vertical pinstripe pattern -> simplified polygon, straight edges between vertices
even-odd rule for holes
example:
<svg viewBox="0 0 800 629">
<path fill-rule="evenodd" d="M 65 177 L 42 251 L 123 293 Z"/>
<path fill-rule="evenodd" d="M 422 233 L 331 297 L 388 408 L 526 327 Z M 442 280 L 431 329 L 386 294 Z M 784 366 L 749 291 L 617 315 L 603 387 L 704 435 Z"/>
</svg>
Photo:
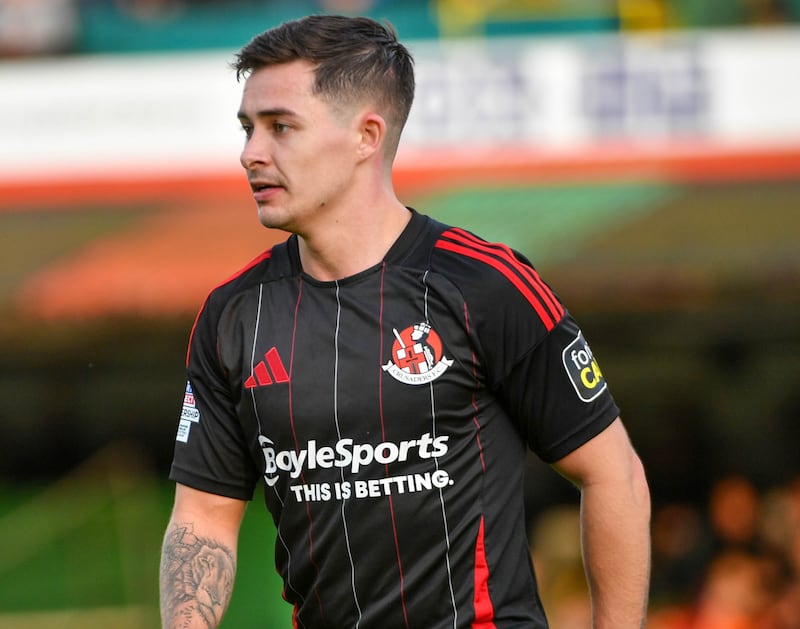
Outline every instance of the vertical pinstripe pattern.
<svg viewBox="0 0 800 629">
<path fill-rule="evenodd" d="M 333 413 L 336 429 L 337 439 L 341 441 L 342 437 L 339 420 L 338 386 L 339 382 L 339 337 L 341 313 L 340 290 L 339 282 L 337 280 L 336 285 L 336 301 L 337 305 L 334 340 L 334 406 Z M 353 558 L 346 516 L 345 512 L 346 500 L 341 500 L 341 516 L 347 553 L 350 564 L 350 580 L 354 603 L 358 612 L 358 618 L 355 625 L 356 629 L 360 626 L 362 615 L 362 610 L 358 598 L 355 582 L 355 566 Z M 344 482 L 344 468 L 340 468 L 341 481 Z"/>
<path fill-rule="evenodd" d="M 448 584 L 453 612 L 453 628 L 457 629 L 458 625 L 458 610 L 455 598 L 453 581 L 450 558 L 450 538 L 446 507 L 442 488 L 439 486 L 438 491 L 442 515 L 442 521 L 446 551 L 445 555 L 448 579 Z M 438 436 L 437 429 L 437 420 L 434 382 L 429 382 L 431 424 L 432 436 L 435 440 Z M 428 305 L 429 289 L 427 282 L 428 271 L 426 271 L 422 279 L 424 287 L 424 314 L 426 323 L 429 323 Z M 437 472 L 440 470 L 438 458 L 434 457 L 433 461 Z"/>
<path fill-rule="evenodd" d="M 262 305 L 263 299 L 263 291 L 264 287 L 262 282 L 259 286 L 259 288 L 256 317 L 254 323 L 253 338 L 253 342 L 251 350 L 250 367 L 250 373 L 253 373 L 256 361 L 255 357 L 261 318 Z M 262 426 L 255 398 L 255 393 L 254 389 L 250 389 L 250 395 L 254 413 L 257 422 L 259 434 L 263 434 Z"/>
<path fill-rule="evenodd" d="M 381 267 L 379 294 L 379 365 L 378 369 L 379 409 L 382 440 L 386 442 L 385 418 L 383 404 L 383 375 L 380 366 L 384 364 L 383 345 L 384 284 L 386 267 L 385 260 Z M 393 499 L 390 494 L 388 502 L 399 575 L 399 585 L 402 610 L 406 628 L 410 629 L 405 592 L 405 577 L 399 543 Z M 386 477 L 390 475 L 388 465 L 384 465 Z"/>
<path fill-rule="evenodd" d="M 251 349 L 250 368 L 252 374 L 256 361 L 256 348 L 258 344 L 258 334 L 260 327 L 263 299 L 264 284 L 259 284 L 259 292 L 256 315 L 254 323 L 253 338 L 253 344 Z M 287 568 L 285 583 L 284 587 L 289 587 L 302 601 L 304 598 L 300 592 L 292 586 L 291 579 L 291 570 L 292 558 L 290 550 L 285 541 L 279 526 L 277 529 L 277 537 L 286 552 L 287 560 Z M 250 389 L 250 393 L 251 401 L 258 428 L 258 434 L 263 435 L 264 433 L 260 416 L 256 402 L 255 395 L 255 389 Z M 293 625 L 294 629 L 299 629 L 301 624 L 297 618 L 297 612 L 299 606 L 295 605 L 293 616 Z M 272 490 L 275 496 L 280 503 L 282 509 L 285 505 L 280 493 L 274 486 Z"/>
<path fill-rule="evenodd" d="M 290 424 L 296 452 L 300 450 L 300 446 L 296 428 L 293 405 L 293 378 L 292 378 L 294 363 L 296 343 L 298 314 L 303 295 L 303 279 L 301 275 L 298 279 L 299 289 L 294 313 L 289 370 L 290 379 L 288 384 L 289 390 L 289 396 L 288 411 Z M 309 562 L 312 566 L 319 577 L 319 566 L 314 557 L 314 525 L 309 503 L 306 501 L 306 510 L 308 521 Z M 314 593 L 317 600 L 320 611 L 320 616 L 324 617 L 324 610 L 322 600 L 316 583 L 314 589 Z M 300 473 L 300 480 L 305 483 L 304 473 Z"/>
</svg>

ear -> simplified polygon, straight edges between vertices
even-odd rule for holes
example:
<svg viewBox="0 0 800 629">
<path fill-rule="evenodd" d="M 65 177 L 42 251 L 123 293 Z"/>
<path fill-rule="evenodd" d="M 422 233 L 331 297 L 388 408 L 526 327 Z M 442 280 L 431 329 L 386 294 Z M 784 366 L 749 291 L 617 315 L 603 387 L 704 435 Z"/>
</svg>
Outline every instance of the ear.
<svg viewBox="0 0 800 629">
<path fill-rule="evenodd" d="M 359 127 L 359 143 L 357 149 L 359 158 L 364 160 L 381 151 L 386 137 L 387 127 L 384 118 L 373 111 L 367 111 L 360 116 Z"/>
</svg>

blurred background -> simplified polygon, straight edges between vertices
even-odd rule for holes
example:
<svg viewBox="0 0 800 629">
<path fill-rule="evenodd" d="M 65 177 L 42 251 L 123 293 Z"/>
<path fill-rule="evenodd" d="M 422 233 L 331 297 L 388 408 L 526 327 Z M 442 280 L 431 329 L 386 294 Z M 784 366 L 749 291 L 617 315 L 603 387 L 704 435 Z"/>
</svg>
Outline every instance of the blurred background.
<svg viewBox="0 0 800 629">
<path fill-rule="evenodd" d="M 261 229 L 237 160 L 242 139 L 235 116 L 241 89 L 228 65 L 235 51 L 259 31 L 311 12 L 362 14 L 390 20 L 417 59 L 418 93 L 395 173 L 397 191 L 409 206 L 516 247 L 534 261 L 583 325 L 648 470 L 653 496 L 653 572 L 649 626 L 658 629 L 800 629 L 800 0 L 49 0 L 0 0 L 0 571 L 0 628 L 157 627 L 157 563 L 173 491 L 167 476 L 184 386 L 183 365 L 189 330 L 206 292 L 286 234 Z M 576 492 L 540 462 L 530 459 L 526 498 L 532 551 L 553 629 L 588 629 L 588 607 L 578 548 Z M 225 627 L 289 627 L 291 622 L 272 559 L 273 524 L 257 499 L 244 520 L 239 577 Z"/>
</svg>

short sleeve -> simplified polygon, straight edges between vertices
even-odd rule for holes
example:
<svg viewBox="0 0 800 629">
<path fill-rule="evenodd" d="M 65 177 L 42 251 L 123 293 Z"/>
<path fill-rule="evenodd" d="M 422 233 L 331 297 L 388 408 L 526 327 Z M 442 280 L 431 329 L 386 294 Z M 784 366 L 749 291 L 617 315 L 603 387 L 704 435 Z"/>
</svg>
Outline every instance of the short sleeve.
<svg viewBox="0 0 800 629">
<path fill-rule="evenodd" d="M 198 317 L 190 342 L 187 360 L 187 381 L 176 440 L 170 479 L 203 491 L 245 500 L 251 499 L 258 479 L 258 472 L 246 443 L 241 425 L 237 416 L 235 403 L 221 367 L 217 352 L 217 326 L 213 301 L 209 300 Z"/>
<path fill-rule="evenodd" d="M 546 462 L 552 463 L 565 456 L 604 430 L 619 414 L 619 410 L 610 392 L 597 360 L 577 324 L 568 312 L 564 317 L 535 348 L 524 355 L 510 369 L 499 385 L 498 397 L 517 424 L 532 451 Z"/>
</svg>

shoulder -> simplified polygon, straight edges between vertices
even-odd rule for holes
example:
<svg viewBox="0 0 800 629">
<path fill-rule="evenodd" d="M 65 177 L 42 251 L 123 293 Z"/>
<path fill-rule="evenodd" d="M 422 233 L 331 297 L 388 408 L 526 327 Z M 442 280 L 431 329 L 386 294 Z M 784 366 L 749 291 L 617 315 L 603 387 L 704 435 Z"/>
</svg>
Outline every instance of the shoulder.
<svg viewBox="0 0 800 629">
<path fill-rule="evenodd" d="M 526 257 L 502 243 L 490 242 L 462 228 L 444 226 L 435 241 L 431 267 L 432 271 L 445 275 L 452 282 L 457 285 L 467 301 L 492 311 L 504 310 L 508 314 L 515 311 L 526 317 L 532 314 L 538 319 L 545 330 L 550 331 L 561 321 L 565 312 L 560 300 Z"/>
<path fill-rule="evenodd" d="M 291 264 L 289 258 L 287 242 L 283 242 L 264 251 L 219 284 L 210 291 L 201 310 L 224 308 L 225 304 L 239 293 L 259 284 L 267 282 L 290 273 Z"/>
<path fill-rule="evenodd" d="M 239 295 L 262 283 L 268 282 L 291 273 L 291 265 L 287 243 L 283 242 L 264 251 L 211 290 L 207 296 L 198 313 L 190 334 L 190 352 L 193 345 L 200 340 L 211 341 L 215 335 L 216 328 L 228 304 Z"/>
</svg>

